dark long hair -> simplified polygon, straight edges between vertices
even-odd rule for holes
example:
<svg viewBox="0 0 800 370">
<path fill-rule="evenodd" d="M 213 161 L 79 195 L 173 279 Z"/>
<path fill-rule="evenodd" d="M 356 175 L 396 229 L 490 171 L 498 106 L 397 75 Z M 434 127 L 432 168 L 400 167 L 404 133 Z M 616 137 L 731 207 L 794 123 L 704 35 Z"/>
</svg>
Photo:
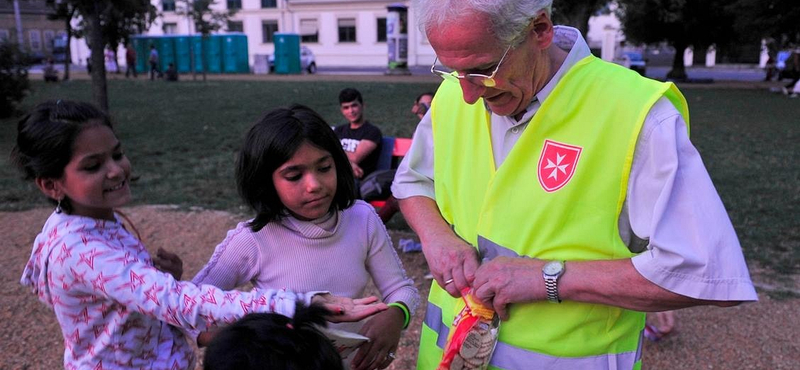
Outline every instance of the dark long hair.
<svg viewBox="0 0 800 370">
<path fill-rule="evenodd" d="M 239 193 L 244 201 L 257 213 L 249 225 L 253 231 L 258 231 L 271 221 L 281 218 L 287 213 L 285 205 L 281 202 L 274 185 L 271 174 L 289 160 L 303 143 L 307 142 L 331 154 L 336 168 L 337 188 L 331 207 L 331 211 L 346 209 L 354 203 L 356 196 L 354 177 L 351 166 L 338 138 L 324 119 L 311 109 L 302 105 L 295 104 L 287 108 L 279 108 L 266 113 L 249 129 L 238 157 L 236 167 L 236 180 Z"/>
<path fill-rule="evenodd" d="M 205 351 L 204 358 L 204 370 L 254 370 L 258 369 L 287 370 L 343 370 L 342 359 L 332 344 L 315 326 L 326 326 L 324 316 L 330 313 L 321 306 L 304 307 L 299 303 L 293 318 L 273 313 L 252 313 L 217 333 Z"/>
<path fill-rule="evenodd" d="M 36 106 L 33 111 L 20 120 L 17 127 L 17 141 L 10 155 L 11 161 L 21 172 L 25 180 L 32 180 L 38 178 L 58 179 L 62 177 L 66 166 L 72 158 L 74 143 L 79 134 L 86 128 L 98 125 L 103 125 L 113 129 L 109 116 L 90 103 L 65 100 L 57 100 L 42 103 Z M 68 212 L 72 211 L 69 199 L 64 198 L 61 203 L 61 207 Z M 49 200 L 55 204 L 55 200 Z"/>
</svg>

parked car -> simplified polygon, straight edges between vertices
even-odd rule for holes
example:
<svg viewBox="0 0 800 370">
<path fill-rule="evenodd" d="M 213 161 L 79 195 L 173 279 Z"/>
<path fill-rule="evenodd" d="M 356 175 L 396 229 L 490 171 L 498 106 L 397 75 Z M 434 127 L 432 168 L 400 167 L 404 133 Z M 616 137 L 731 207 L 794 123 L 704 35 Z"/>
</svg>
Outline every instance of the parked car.
<svg viewBox="0 0 800 370">
<path fill-rule="evenodd" d="M 640 75 L 644 76 L 646 72 L 646 60 L 641 53 L 635 52 L 625 52 L 623 57 L 625 58 L 625 63 L 630 69 L 635 71 L 639 73 Z"/>
<path fill-rule="evenodd" d="M 311 49 L 305 46 L 301 46 L 300 53 L 300 60 L 301 70 L 304 70 L 311 74 L 316 73 L 317 69 L 315 57 Z M 268 58 L 268 62 L 270 73 L 273 73 L 275 68 L 274 63 L 275 56 L 272 53 Z"/>
</svg>

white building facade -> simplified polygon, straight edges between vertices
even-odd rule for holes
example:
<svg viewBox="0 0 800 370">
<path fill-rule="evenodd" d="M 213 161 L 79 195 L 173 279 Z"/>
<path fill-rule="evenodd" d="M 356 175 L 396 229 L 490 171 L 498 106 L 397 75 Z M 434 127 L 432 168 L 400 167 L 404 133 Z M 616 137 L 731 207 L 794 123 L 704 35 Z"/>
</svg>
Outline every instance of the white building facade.
<svg viewBox="0 0 800 370">
<path fill-rule="evenodd" d="M 274 53 L 273 34 L 277 32 L 301 34 L 301 43 L 314 51 L 318 65 L 333 66 L 386 66 L 388 62 L 388 48 L 386 40 L 386 22 L 389 5 L 409 6 L 408 2 L 373 0 L 352 1 L 340 0 L 218 0 L 214 6 L 219 10 L 236 9 L 236 13 L 230 20 L 224 32 L 241 32 L 247 35 L 250 66 L 254 63 L 255 55 L 268 55 Z M 178 12 L 183 3 L 172 0 L 151 0 L 162 15 L 148 30 L 147 35 L 178 34 L 195 34 L 192 20 Z M 407 20 L 408 42 L 408 66 L 430 64 L 434 59 L 434 52 L 416 24 L 413 12 L 409 11 Z"/>
</svg>

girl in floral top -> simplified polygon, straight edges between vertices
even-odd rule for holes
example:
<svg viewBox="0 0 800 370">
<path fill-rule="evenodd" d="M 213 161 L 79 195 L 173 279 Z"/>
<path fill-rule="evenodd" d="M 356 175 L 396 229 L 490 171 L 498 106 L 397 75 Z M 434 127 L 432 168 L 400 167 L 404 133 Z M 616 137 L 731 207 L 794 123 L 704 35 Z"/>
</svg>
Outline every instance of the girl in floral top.
<svg viewBox="0 0 800 370">
<path fill-rule="evenodd" d="M 386 308 L 384 304 L 374 304 L 375 298 L 359 300 L 314 293 L 302 294 L 284 290 L 224 291 L 209 285 L 199 285 L 178 281 L 169 274 L 157 270 L 143 244 L 124 228 L 114 209 L 132 200 L 129 186 L 131 167 L 106 115 L 90 104 L 60 100 L 41 104 L 19 122 L 17 143 L 12 153 L 12 160 L 57 207 L 34 242 L 32 255 L 24 270 L 21 283 L 31 288 L 41 301 L 52 308 L 61 327 L 65 344 L 64 365 L 66 369 L 194 369 L 195 355 L 180 329 L 203 330 L 221 323 L 232 322 L 250 312 L 275 312 L 292 316 L 297 302 L 322 304 L 337 315 L 328 318 L 332 321 L 354 321 Z"/>
</svg>

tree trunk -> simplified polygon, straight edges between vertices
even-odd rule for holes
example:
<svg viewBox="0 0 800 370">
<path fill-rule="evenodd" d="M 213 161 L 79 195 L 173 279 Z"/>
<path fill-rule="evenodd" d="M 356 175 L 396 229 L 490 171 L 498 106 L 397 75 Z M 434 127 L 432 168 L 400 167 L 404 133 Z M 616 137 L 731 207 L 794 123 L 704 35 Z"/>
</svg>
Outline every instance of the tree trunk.
<svg viewBox="0 0 800 370">
<path fill-rule="evenodd" d="M 687 75 L 685 70 L 684 59 L 684 53 L 687 47 L 687 44 L 674 44 L 675 51 L 675 55 L 673 61 L 672 69 L 667 73 L 667 79 L 672 80 L 678 81 L 682 81 L 687 79 Z"/>
<path fill-rule="evenodd" d="M 205 46 L 208 36 L 204 34 L 201 37 L 201 56 L 202 70 L 203 82 L 206 82 L 207 74 L 208 63 L 207 62 L 207 57 L 205 51 Z"/>
<path fill-rule="evenodd" d="M 109 108 L 105 65 L 104 60 L 103 40 L 100 19 L 100 13 L 99 6 L 103 3 L 99 2 L 95 2 L 91 8 L 91 14 L 87 14 L 90 31 L 91 56 L 92 70 L 91 74 L 93 98 L 101 109 L 108 112 Z"/>
</svg>

